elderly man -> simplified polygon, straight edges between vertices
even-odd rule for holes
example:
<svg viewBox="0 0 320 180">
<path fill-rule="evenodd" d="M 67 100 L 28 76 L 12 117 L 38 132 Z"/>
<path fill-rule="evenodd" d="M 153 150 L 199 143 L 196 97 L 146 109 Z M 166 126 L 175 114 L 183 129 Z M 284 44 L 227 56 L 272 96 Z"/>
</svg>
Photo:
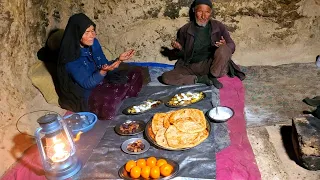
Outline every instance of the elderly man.
<svg viewBox="0 0 320 180">
<path fill-rule="evenodd" d="M 195 18 L 180 28 L 177 34 L 177 40 L 172 42 L 171 44 L 175 51 L 178 59 L 173 70 L 166 72 L 162 74 L 162 80 L 165 84 L 174 85 L 182 85 L 199 83 L 203 83 L 209 85 L 213 85 L 219 89 L 223 87 L 222 83 L 219 82 L 217 78 L 227 74 L 232 77 L 236 76 L 243 80 L 246 76 L 240 69 L 231 59 L 231 57 L 235 50 L 235 45 L 226 28 L 221 22 L 211 19 L 212 9 L 212 4 L 210 0 L 195 0 L 191 15 L 195 15 Z"/>
</svg>

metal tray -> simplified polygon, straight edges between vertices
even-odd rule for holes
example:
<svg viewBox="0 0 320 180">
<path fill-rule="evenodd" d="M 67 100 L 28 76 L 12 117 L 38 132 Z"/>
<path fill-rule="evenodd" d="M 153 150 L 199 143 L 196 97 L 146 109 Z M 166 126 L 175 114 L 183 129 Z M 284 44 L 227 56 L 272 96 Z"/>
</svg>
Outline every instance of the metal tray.
<svg viewBox="0 0 320 180">
<path fill-rule="evenodd" d="M 146 136 L 149 141 L 150 142 L 156 146 L 160 148 L 168 150 L 177 151 L 185 150 L 193 148 L 193 147 L 184 148 L 176 149 L 164 147 L 158 144 L 157 143 L 155 140 L 155 135 L 152 130 L 152 125 L 151 125 L 152 120 L 151 120 L 149 121 L 148 121 L 145 128 L 145 132 Z M 210 136 L 211 130 L 211 126 L 210 122 L 209 122 L 206 117 L 206 121 L 207 129 L 209 134 L 207 138 Z"/>
<path fill-rule="evenodd" d="M 179 164 L 175 161 L 167 158 L 161 157 L 157 157 L 156 156 L 157 160 L 161 158 L 166 160 L 168 163 L 168 164 L 172 165 L 174 169 L 173 170 L 172 174 L 166 177 L 162 176 L 159 176 L 161 177 L 157 179 L 160 180 L 167 180 L 171 179 L 175 177 L 179 171 Z M 131 178 L 129 174 L 125 169 L 125 163 L 119 170 L 119 176 L 124 179 L 127 180 L 133 180 L 133 178 Z M 139 178 L 137 179 L 139 180 L 145 180 L 145 179 L 141 177 Z M 145 159 L 149 158 L 147 157 L 143 158 Z M 135 180 L 137 180 L 136 178 Z"/>
<path fill-rule="evenodd" d="M 123 142 L 121 146 L 122 151 L 123 151 L 128 154 L 141 154 L 147 151 L 150 147 L 150 145 L 145 139 L 141 138 L 132 138 L 130 139 L 129 139 Z M 145 147 L 142 151 L 136 152 L 132 152 L 128 150 L 127 151 L 127 147 L 129 144 L 134 142 L 138 140 L 141 140 L 142 142 L 145 146 Z"/>
<path fill-rule="evenodd" d="M 140 120 L 127 120 L 127 121 L 120 123 L 119 124 L 114 127 L 116 128 L 114 128 L 116 133 L 120 135 L 126 136 L 130 136 L 139 134 L 143 132 L 145 128 L 146 123 L 144 121 Z M 129 123 L 131 122 L 137 122 L 139 124 L 139 128 L 133 133 L 124 133 L 120 130 L 120 126 L 125 123 Z"/>
<path fill-rule="evenodd" d="M 172 108 L 176 108 L 188 106 L 192 104 L 198 103 L 199 102 L 206 98 L 206 94 L 204 92 L 200 91 L 189 91 L 185 92 L 182 93 L 187 93 L 189 93 L 187 92 L 194 93 L 202 93 L 203 95 L 199 100 L 193 103 L 191 103 L 180 105 L 175 105 L 177 106 L 173 105 L 170 105 L 169 102 L 176 94 L 169 99 L 170 100 L 166 102 L 165 105 Z M 180 94 L 179 92 L 178 94 Z"/>
<path fill-rule="evenodd" d="M 140 105 L 143 104 L 143 103 L 135 105 L 130 106 L 126 108 L 122 111 L 123 114 L 130 115 L 136 115 L 141 114 L 154 109 L 161 105 L 163 102 L 160 100 L 151 100 L 154 101 L 159 101 L 160 103 L 153 107 L 152 107 L 149 109 L 136 113 L 129 113 L 128 110 L 134 106 Z"/>
</svg>

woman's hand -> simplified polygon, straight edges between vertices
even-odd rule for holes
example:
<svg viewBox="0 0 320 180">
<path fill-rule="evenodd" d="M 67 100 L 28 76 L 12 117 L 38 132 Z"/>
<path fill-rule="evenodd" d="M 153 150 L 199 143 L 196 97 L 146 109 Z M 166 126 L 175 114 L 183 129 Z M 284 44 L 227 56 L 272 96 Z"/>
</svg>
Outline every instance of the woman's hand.
<svg viewBox="0 0 320 180">
<path fill-rule="evenodd" d="M 121 54 L 120 55 L 118 59 L 120 62 L 125 61 L 131 58 L 132 58 L 135 53 L 135 52 L 132 48 L 131 50 L 124 52 Z"/>
<path fill-rule="evenodd" d="M 106 64 L 102 65 L 101 70 L 100 68 L 100 73 L 101 75 L 105 75 L 108 71 L 111 71 L 119 67 L 119 66 L 121 62 L 119 59 L 117 62 L 116 60 L 113 64 L 109 65 Z"/>
</svg>

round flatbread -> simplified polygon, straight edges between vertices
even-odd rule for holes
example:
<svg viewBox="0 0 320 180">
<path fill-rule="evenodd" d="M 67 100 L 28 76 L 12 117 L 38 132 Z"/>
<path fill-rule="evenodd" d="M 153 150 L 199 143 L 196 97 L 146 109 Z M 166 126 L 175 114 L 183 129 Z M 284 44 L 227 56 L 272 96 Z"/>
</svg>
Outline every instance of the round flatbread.
<svg viewBox="0 0 320 180">
<path fill-rule="evenodd" d="M 174 113 L 174 111 L 169 111 L 171 112 L 165 113 L 167 114 L 164 119 L 163 121 L 163 125 L 166 129 L 167 128 L 171 125 L 169 119 L 172 113 Z"/>
<path fill-rule="evenodd" d="M 209 135 L 209 133 L 207 129 L 206 129 L 203 131 L 198 133 L 198 135 L 196 139 L 193 139 L 195 140 L 191 143 L 193 148 L 195 146 L 196 146 L 203 142 Z"/>
<path fill-rule="evenodd" d="M 179 148 L 183 148 L 192 147 L 192 142 L 197 138 L 198 134 L 199 133 L 185 133 L 176 128 L 176 126 L 172 125 L 166 130 L 165 134 L 168 144 L 170 147 L 178 149 Z"/>
<path fill-rule="evenodd" d="M 169 120 L 171 124 L 174 124 L 176 120 L 181 119 L 185 119 L 190 118 L 199 123 L 202 127 L 206 128 L 206 120 L 204 115 L 202 111 L 197 109 L 185 108 L 187 109 L 182 109 L 178 110 L 171 114 Z"/>
<path fill-rule="evenodd" d="M 158 133 L 156 132 L 160 129 L 164 128 L 164 119 L 166 118 L 167 114 L 168 113 L 156 113 L 153 117 L 151 126 L 152 128 L 153 133 L 156 134 Z"/>
<path fill-rule="evenodd" d="M 167 129 L 163 128 L 159 130 L 158 131 L 155 137 L 155 140 L 157 143 L 158 144 L 161 146 L 165 147 L 166 148 L 170 148 L 167 142 L 165 135 L 165 133 Z"/>
<path fill-rule="evenodd" d="M 156 113 L 152 119 L 151 130 L 154 134 L 153 138 L 157 144 L 167 149 L 172 149 L 170 150 L 178 149 L 194 147 L 202 142 L 208 137 L 209 133 L 207 129 L 207 121 L 202 111 L 197 109 L 185 108 L 187 109 L 182 109 L 165 113 Z"/>
<path fill-rule="evenodd" d="M 175 126 L 181 131 L 187 133 L 195 133 L 200 132 L 206 129 L 206 126 L 204 126 L 197 120 L 193 118 L 188 117 L 183 119 L 178 119 L 174 121 L 174 126 Z"/>
</svg>

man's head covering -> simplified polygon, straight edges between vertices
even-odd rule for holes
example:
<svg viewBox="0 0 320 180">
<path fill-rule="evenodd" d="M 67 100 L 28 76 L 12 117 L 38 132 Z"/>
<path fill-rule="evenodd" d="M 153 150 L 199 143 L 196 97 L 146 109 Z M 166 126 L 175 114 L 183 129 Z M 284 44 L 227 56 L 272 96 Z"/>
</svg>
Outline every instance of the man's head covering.
<svg viewBox="0 0 320 180">
<path fill-rule="evenodd" d="M 211 0 L 195 0 L 195 7 L 198 5 L 203 4 L 207 5 L 211 8 L 212 8 L 212 4 Z"/>
<path fill-rule="evenodd" d="M 81 13 L 77 14 L 74 14 L 74 15 L 70 17 L 63 36 L 62 41 L 60 45 L 60 50 L 58 63 L 61 64 L 65 64 L 69 62 L 73 61 L 79 58 L 80 56 L 80 41 L 86 29 L 92 25 L 95 27 L 95 23 L 88 18 L 85 14 Z"/>
</svg>

